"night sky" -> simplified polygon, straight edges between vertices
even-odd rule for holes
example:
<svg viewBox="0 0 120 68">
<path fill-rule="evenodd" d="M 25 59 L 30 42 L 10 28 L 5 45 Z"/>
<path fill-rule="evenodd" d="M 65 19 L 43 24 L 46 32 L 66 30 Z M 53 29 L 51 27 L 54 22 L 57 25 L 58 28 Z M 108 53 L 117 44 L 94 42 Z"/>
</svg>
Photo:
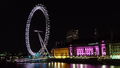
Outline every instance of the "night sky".
<svg viewBox="0 0 120 68">
<path fill-rule="evenodd" d="M 118 11 L 106 11 L 98 6 L 92 6 L 80 5 L 80 3 L 75 2 L 61 1 L 39 0 L 2 0 L 0 3 L 0 24 L 1 22 L 0 29 L 0 41 L 1 39 L 0 46 L 0 51 L 20 52 L 27 52 L 25 44 L 25 35 L 24 37 L 25 31 L 25 25 L 29 14 L 34 6 L 38 4 L 42 4 L 46 6 L 50 18 L 51 28 L 51 33 L 50 37 L 49 46 L 50 47 L 54 46 L 55 41 L 60 41 L 65 40 L 66 32 L 67 31 L 74 28 L 79 28 L 81 32 L 81 35 L 83 35 L 88 39 L 90 35 L 89 34 L 94 32 L 94 28 L 96 28 L 100 31 L 101 35 L 101 38 L 106 39 L 110 39 L 109 36 L 109 34 L 111 30 L 114 32 L 115 32 L 115 37 L 118 36 L 116 39 L 119 40 L 120 38 L 120 31 L 119 32 L 120 26 L 120 20 L 119 15 L 120 17 L 120 12 Z"/>
</svg>

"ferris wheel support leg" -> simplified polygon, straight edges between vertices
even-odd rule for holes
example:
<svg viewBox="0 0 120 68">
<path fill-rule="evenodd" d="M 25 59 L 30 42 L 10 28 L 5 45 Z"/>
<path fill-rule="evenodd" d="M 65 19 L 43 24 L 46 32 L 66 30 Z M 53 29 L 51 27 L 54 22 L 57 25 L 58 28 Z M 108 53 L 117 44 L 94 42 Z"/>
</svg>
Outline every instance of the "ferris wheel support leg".
<svg viewBox="0 0 120 68">
<path fill-rule="evenodd" d="M 46 45 L 43 41 L 43 40 L 40 35 L 41 42 L 43 45 L 44 50 L 45 49 L 48 54 L 49 54 L 48 49 L 47 51 Z"/>
<path fill-rule="evenodd" d="M 48 49 L 47 51 L 46 45 L 43 41 L 43 40 L 39 32 L 38 31 L 38 36 L 40 41 L 41 47 L 46 50 L 46 51 L 49 55 Z M 44 52 L 45 52 L 45 51 L 44 50 Z"/>
<path fill-rule="evenodd" d="M 40 54 L 41 56 L 44 51 L 43 50 L 44 46 L 43 46 L 41 37 L 39 32 L 37 32 L 38 36 L 41 46 L 41 48 L 39 52 L 40 52 Z"/>
</svg>

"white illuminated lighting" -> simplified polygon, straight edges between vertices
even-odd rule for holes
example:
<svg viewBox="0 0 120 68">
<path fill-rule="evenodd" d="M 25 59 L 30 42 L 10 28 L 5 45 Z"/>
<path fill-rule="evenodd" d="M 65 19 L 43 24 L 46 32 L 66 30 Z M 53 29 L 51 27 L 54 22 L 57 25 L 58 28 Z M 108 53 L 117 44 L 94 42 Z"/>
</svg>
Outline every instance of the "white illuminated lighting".
<svg viewBox="0 0 120 68">
<path fill-rule="evenodd" d="M 40 4 L 41 5 L 37 5 L 31 10 L 33 11 L 31 11 L 26 24 L 25 36 L 26 46 L 29 53 L 33 56 L 35 56 L 36 53 L 31 50 L 30 45 L 29 35 L 30 31 L 29 33 L 31 20 L 32 18 L 34 13 L 38 10 L 42 11 L 42 12 L 44 15 L 46 19 L 45 18 L 46 22 L 45 20 L 46 24 L 46 29 L 45 36 L 42 40 L 40 33 L 41 32 L 38 32 L 39 36 L 39 39 L 42 47 L 38 52 L 41 54 L 45 53 L 45 51 L 49 54 L 49 53 L 46 47 L 48 42 L 50 30 L 50 26 L 49 17 L 47 11 L 44 6 Z M 42 50 L 43 48 L 44 50 Z"/>
<path fill-rule="evenodd" d="M 64 63 L 62 61 L 61 66 L 62 64 L 62 68 L 64 68 Z"/>
<path fill-rule="evenodd" d="M 110 66 L 110 68 L 114 68 L 114 66 Z"/>
<path fill-rule="evenodd" d="M 49 61 L 48 66 L 50 68 L 51 67 L 51 63 Z"/>
<path fill-rule="evenodd" d="M 106 65 L 102 65 L 102 68 L 106 68 Z"/>
<path fill-rule="evenodd" d="M 58 67 L 56 68 L 61 68 L 60 65 L 62 63 L 58 62 Z"/>
<path fill-rule="evenodd" d="M 111 55 L 110 57 L 113 59 L 120 59 L 120 55 Z"/>
<path fill-rule="evenodd" d="M 80 68 L 83 68 L 83 64 L 80 64 Z"/>
<path fill-rule="evenodd" d="M 76 68 L 74 63 L 73 65 L 72 63 L 73 68 Z"/>
<path fill-rule="evenodd" d="M 54 68 L 57 68 L 57 63 L 55 61 L 54 65 Z"/>
</svg>

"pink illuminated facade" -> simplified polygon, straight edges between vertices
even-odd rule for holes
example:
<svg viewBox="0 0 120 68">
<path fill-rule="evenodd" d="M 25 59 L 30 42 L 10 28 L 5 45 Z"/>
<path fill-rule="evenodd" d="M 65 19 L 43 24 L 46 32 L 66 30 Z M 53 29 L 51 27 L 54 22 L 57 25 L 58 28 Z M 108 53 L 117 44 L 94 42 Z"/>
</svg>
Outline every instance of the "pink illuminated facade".
<svg viewBox="0 0 120 68">
<path fill-rule="evenodd" d="M 76 52 L 76 56 L 94 56 L 94 55 L 98 56 L 99 54 L 99 47 L 97 46 L 78 46 L 80 47 L 75 47 Z"/>
<path fill-rule="evenodd" d="M 101 44 L 92 45 L 82 46 L 78 45 L 80 46 L 76 46 L 72 47 L 72 46 L 69 47 L 70 51 L 70 56 L 106 56 L 106 44 L 102 42 Z"/>
</svg>

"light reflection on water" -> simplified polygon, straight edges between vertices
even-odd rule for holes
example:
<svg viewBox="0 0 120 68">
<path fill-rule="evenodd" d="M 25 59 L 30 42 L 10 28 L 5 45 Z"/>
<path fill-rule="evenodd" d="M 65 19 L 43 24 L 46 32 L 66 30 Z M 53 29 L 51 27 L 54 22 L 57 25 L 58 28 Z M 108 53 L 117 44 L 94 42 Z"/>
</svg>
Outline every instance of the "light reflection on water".
<svg viewBox="0 0 120 68">
<path fill-rule="evenodd" d="M 17 64 L 17 68 L 120 68 L 120 66 L 108 65 L 98 65 L 84 64 L 71 64 L 60 62 L 51 62 L 49 63 L 19 63 Z"/>
</svg>

